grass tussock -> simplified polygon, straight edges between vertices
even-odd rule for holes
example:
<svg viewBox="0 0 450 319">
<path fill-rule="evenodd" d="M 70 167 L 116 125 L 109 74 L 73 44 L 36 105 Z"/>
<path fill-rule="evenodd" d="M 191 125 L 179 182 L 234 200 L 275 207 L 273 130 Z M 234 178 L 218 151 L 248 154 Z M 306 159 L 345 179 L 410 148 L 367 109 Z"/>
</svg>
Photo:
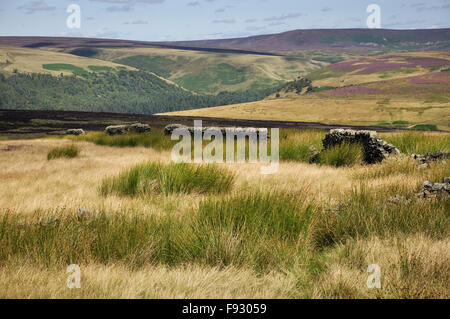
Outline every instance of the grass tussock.
<svg viewBox="0 0 450 319">
<path fill-rule="evenodd" d="M 47 159 L 49 160 L 66 157 L 67 158 L 72 158 L 77 157 L 79 153 L 79 148 L 75 145 L 73 144 L 69 146 L 57 147 L 50 150 L 47 155 Z"/>
<path fill-rule="evenodd" d="M 80 220 L 73 215 L 24 222 L 16 216 L 3 216 L 0 220 L 0 236 L 2 247 L 0 254 L 0 260 L 5 261 L 27 258 L 29 263 L 42 264 L 48 266 L 75 263 L 98 263 L 102 264 L 119 263 L 135 268 L 150 264 L 157 265 L 178 266 L 188 263 L 217 267 L 240 266 L 264 272 L 293 264 L 304 247 L 307 238 L 313 212 L 312 207 L 305 207 L 292 197 L 277 193 L 256 193 L 249 195 L 236 195 L 224 198 L 206 199 L 187 217 L 182 220 L 168 216 L 161 217 L 147 216 L 131 216 L 123 214 L 109 215 L 103 213 Z"/>
<path fill-rule="evenodd" d="M 250 194 L 236 195 L 220 199 L 206 199 L 201 202 L 192 227 L 194 236 L 194 244 L 189 245 L 195 250 L 191 253 L 204 261 L 208 264 L 225 266 L 230 265 L 239 265 L 253 268 L 258 271 L 264 271 L 281 268 L 294 263 L 299 254 L 305 247 L 309 232 L 314 207 L 304 205 L 297 199 L 291 196 L 277 192 L 267 193 L 254 192 Z"/>
<path fill-rule="evenodd" d="M 441 251 L 448 236 L 450 203 L 448 197 L 433 201 L 415 201 L 399 205 L 388 205 L 381 199 L 368 193 L 363 189 L 354 192 L 348 203 L 337 212 L 324 211 L 301 203 L 298 197 L 278 192 L 257 192 L 205 199 L 187 215 L 180 219 L 169 215 L 163 216 L 119 214 L 100 214 L 81 219 L 71 214 L 60 214 L 60 218 L 31 219 L 24 222 L 18 215 L 4 215 L 0 220 L 0 260 L 4 268 L 26 259 L 27 267 L 43 266 L 47 269 L 60 268 L 72 264 L 122 267 L 127 272 L 139 272 L 151 266 L 175 271 L 184 265 L 211 268 L 222 271 L 232 268 L 265 276 L 276 274 L 290 286 L 282 295 L 295 298 L 324 297 L 333 298 L 425 297 L 445 295 L 445 284 L 448 280 L 448 257 L 437 258 L 433 251 L 419 246 L 428 242 Z M 379 263 L 383 270 L 383 285 L 387 285 L 387 289 L 369 291 L 365 286 L 367 264 Z M 383 243 L 394 238 L 415 238 L 424 237 L 412 244 L 402 239 L 395 245 Z M 418 277 L 421 272 L 433 281 L 427 282 Z M 406 287 L 399 278 L 410 280 Z M 434 280 L 441 281 L 440 285 L 434 284 Z M 384 256 L 384 250 L 390 254 Z"/>
<path fill-rule="evenodd" d="M 437 162 L 433 162 L 428 165 L 428 167 L 420 167 L 414 159 L 406 156 L 397 156 L 395 157 L 390 157 L 380 163 L 362 168 L 362 169 L 354 172 L 354 177 L 359 180 L 370 180 L 387 178 L 400 175 L 406 178 L 418 177 L 422 180 L 429 180 L 437 182 L 441 181 L 443 177 L 450 176 L 450 161 Z"/>
<path fill-rule="evenodd" d="M 412 154 L 420 154 L 431 153 L 435 152 L 439 150 L 443 151 L 450 152 L 450 135 L 446 134 L 435 134 L 415 132 L 404 132 L 400 133 L 388 134 L 382 136 L 383 139 L 397 147 L 401 152 L 409 155 Z"/>
<path fill-rule="evenodd" d="M 450 262 L 449 239 L 434 240 L 420 234 L 407 236 L 397 236 L 382 239 L 375 237 L 370 239 L 352 240 L 344 245 L 339 245 L 325 254 L 328 261 L 328 266 L 315 280 L 316 284 L 310 295 L 315 298 L 375 298 L 414 299 L 419 298 L 448 299 L 450 295 Z M 366 282 L 368 277 L 367 268 L 371 264 L 379 265 L 381 273 L 381 289 L 367 289 Z"/>
<path fill-rule="evenodd" d="M 407 155 L 390 158 L 378 164 L 339 168 L 295 163 L 307 158 L 292 156 L 292 163 L 282 163 L 278 173 L 270 178 L 253 174 L 258 170 L 239 165 L 221 166 L 209 165 L 165 164 L 169 153 L 138 149 L 114 149 L 85 144 L 89 154 L 76 161 L 56 161 L 41 179 L 46 150 L 64 143 L 48 139 L 30 142 L 46 147 L 18 147 L 8 152 L 0 152 L 6 168 L 1 176 L 8 201 L 3 201 L 0 216 L 0 297 L 89 298 L 213 297 L 354 298 L 449 298 L 449 260 L 450 200 L 448 196 L 432 199 L 404 198 L 396 203 L 388 201 L 389 196 L 415 194 L 425 178 L 436 182 L 450 175 L 450 161 L 440 161 L 421 168 Z M 318 150 L 325 132 L 289 131 L 284 136 L 282 131 L 280 143 L 293 147 L 314 145 Z M 432 151 L 443 148 L 447 134 L 415 133 L 423 151 L 427 146 Z M 65 268 L 70 264 L 79 264 L 82 270 L 82 289 L 67 289 Z M 368 289 L 366 285 L 368 264 L 378 264 L 381 268 L 381 289 Z M 82 207 L 103 212 L 78 216 L 73 213 Z M 386 134 L 400 139 L 409 150 L 407 133 Z M 126 196 L 104 196 L 91 190 L 99 185 L 103 195 L 113 194 Z M 150 154 L 155 162 L 145 162 Z M 80 137 L 63 137 L 76 140 Z"/>
<path fill-rule="evenodd" d="M 285 129 L 280 129 L 280 144 L 279 151 L 280 160 L 285 161 L 308 162 L 313 153 L 312 152 L 310 147 L 313 146 L 319 150 L 322 148 L 322 140 L 325 135 L 325 131 L 319 130 L 307 130 Z"/>
<path fill-rule="evenodd" d="M 358 144 L 347 143 L 343 143 L 322 151 L 319 156 L 319 163 L 321 164 L 333 166 L 337 167 L 358 165 L 362 163 L 364 155 L 362 146 Z"/>
<path fill-rule="evenodd" d="M 226 193 L 231 189 L 235 176 L 225 168 L 217 165 L 190 165 L 185 163 L 177 164 L 176 163 L 164 164 L 156 162 L 148 162 L 150 163 L 141 164 L 126 170 L 119 175 L 115 177 L 106 178 L 103 182 L 100 189 L 101 194 L 105 196 L 113 193 L 121 195 L 129 195 L 133 196 L 142 195 L 147 195 L 153 193 L 161 193 L 165 195 L 179 193 L 190 194 L 188 193 L 213 194 Z"/>
<path fill-rule="evenodd" d="M 84 135 L 65 137 L 78 141 L 87 141 L 98 145 L 118 147 L 150 147 L 158 151 L 169 150 L 176 144 L 176 141 L 172 141 L 169 137 L 164 135 L 163 131 L 159 129 L 153 129 L 150 133 L 142 134 L 129 132 L 129 133 L 122 135 L 116 135 L 112 136 L 102 132 L 90 132 Z"/>
<path fill-rule="evenodd" d="M 314 242 L 315 247 L 321 248 L 343 243 L 350 239 L 358 239 L 376 236 L 383 238 L 388 238 L 397 234 L 411 235 L 420 233 L 436 239 L 442 239 L 449 236 L 450 222 L 450 198 L 444 197 L 432 201 L 413 198 L 400 204 L 390 204 L 383 193 L 372 193 L 362 184 L 360 188 L 353 191 L 348 201 L 342 204 L 337 211 L 323 211 L 315 221 Z"/>
</svg>

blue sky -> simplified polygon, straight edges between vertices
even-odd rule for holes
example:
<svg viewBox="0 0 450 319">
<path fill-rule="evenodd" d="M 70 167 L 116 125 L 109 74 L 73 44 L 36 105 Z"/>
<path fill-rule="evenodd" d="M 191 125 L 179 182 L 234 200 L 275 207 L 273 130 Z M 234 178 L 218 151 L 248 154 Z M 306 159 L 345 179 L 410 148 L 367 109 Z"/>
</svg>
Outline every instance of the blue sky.
<svg viewBox="0 0 450 319">
<path fill-rule="evenodd" d="M 241 37 L 262 34 L 276 33 L 296 29 L 345 28 L 366 28 L 366 9 L 369 4 L 378 4 L 381 9 L 381 27 L 391 29 L 450 28 L 450 0 L 371 0 L 367 1 L 355 0 L 326 1 L 322 0 L 146 0 L 39 0 L 35 1 L 23 0 L 16 1 L 0 0 L 0 36 L 73 36 L 115 38 L 154 41 L 185 40 Z M 81 29 L 69 29 L 65 23 L 69 15 L 66 11 L 68 5 L 74 3 L 81 7 Z"/>
</svg>

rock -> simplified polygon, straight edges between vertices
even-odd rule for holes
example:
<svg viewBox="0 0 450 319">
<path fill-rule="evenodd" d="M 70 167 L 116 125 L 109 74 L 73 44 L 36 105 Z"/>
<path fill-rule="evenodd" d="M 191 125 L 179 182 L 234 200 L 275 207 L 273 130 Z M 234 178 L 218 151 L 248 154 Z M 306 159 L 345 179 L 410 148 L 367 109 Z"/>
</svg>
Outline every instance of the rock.
<svg viewBox="0 0 450 319">
<path fill-rule="evenodd" d="M 312 145 L 309 148 L 311 155 L 309 159 L 309 163 L 317 163 L 319 159 L 320 153 L 318 149 Z"/>
<path fill-rule="evenodd" d="M 450 157 L 450 153 L 446 152 L 443 152 L 438 150 L 434 153 L 420 154 L 414 154 L 413 153 L 412 158 L 420 163 L 418 165 L 427 166 L 432 162 L 438 161 L 442 161 L 447 159 Z"/>
<path fill-rule="evenodd" d="M 130 132 L 139 133 L 147 133 L 151 131 L 151 127 L 147 124 L 137 123 L 133 123 L 135 124 L 127 125 L 115 125 L 106 127 L 105 132 L 110 135 L 121 135 L 125 134 L 130 131 Z"/>
<path fill-rule="evenodd" d="M 185 128 L 187 129 L 188 127 L 184 125 L 180 124 L 170 124 L 166 126 L 165 126 L 164 130 L 164 134 L 167 135 L 171 135 L 174 130 L 178 128 Z"/>
<path fill-rule="evenodd" d="M 110 126 L 106 127 L 105 132 L 110 135 L 121 135 L 126 134 L 126 133 L 128 130 L 128 125 L 113 125 L 115 126 Z"/>
<path fill-rule="evenodd" d="M 433 198 L 439 196 L 450 195 L 450 178 L 446 177 L 445 176 L 442 183 L 434 183 L 430 181 L 424 181 L 419 191 L 416 195 L 417 197 L 422 198 Z"/>
<path fill-rule="evenodd" d="M 85 133 L 86 132 L 82 129 L 69 129 L 65 131 L 65 135 L 73 135 L 77 136 L 80 135 L 84 135 Z"/>
<path fill-rule="evenodd" d="M 178 128 L 183 128 L 187 129 L 192 136 L 197 130 L 201 131 L 202 135 L 208 130 L 218 131 L 222 133 L 224 137 L 228 134 L 236 134 L 234 135 L 243 134 L 249 134 L 254 133 L 258 136 L 262 134 L 266 134 L 269 139 L 271 137 L 266 128 L 258 128 L 250 127 L 246 128 L 234 127 L 230 127 L 226 128 L 222 127 L 203 127 L 199 128 L 191 127 L 179 124 L 168 124 L 164 129 L 164 135 L 171 135 L 174 130 Z"/>
<path fill-rule="evenodd" d="M 148 124 L 137 123 L 129 125 L 128 130 L 137 133 L 147 133 L 151 131 L 151 127 Z"/>
<path fill-rule="evenodd" d="M 358 143 L 362 145 L 364 150 L 364 161 L 369 164 L 380 162 L 390 156 L 400 154 L 400 151 L 396 147 L 377 137 L 377 132 L 375 131 L 345 129 L 331 129 L 322 141 L 323 143 L 324 149 L 328 149 L 345 142 L 350 143 Z"/>
<path fill-rule="evenodd" d="M 411 201 L 411 199 L 404 196 L 398 195 L 398 194 L 394 196 L 390 196 L 387 201 L 388 204 L 398 205 L 407 204 Z"/>
<path fill-rule="evenodd" d="M 433 182 L 429 181 L 424 181 L 422 185 L 422 189 L 431 189 L 433 185 Z"/>
</svg>

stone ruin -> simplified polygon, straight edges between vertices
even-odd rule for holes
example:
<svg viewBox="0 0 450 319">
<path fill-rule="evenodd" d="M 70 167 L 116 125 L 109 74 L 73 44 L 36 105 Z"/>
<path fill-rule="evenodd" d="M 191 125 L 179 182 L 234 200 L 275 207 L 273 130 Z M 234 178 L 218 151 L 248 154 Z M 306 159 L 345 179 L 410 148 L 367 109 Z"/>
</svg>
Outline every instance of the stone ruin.
<svg viewBox="0 0 450 319">
<path fill-rule="evenodd" d="M 437 151 L 433 153 L 428 153 L 423 155 L 419 154 L 413 154 L 412 157 L 415 160 L 419 162 L 419 164 L 426 166 L 432 162 L 441 161 L 445 160 L 449 158 L 450 158 L 450 153 L 448 152 Z"/>
<path fill-rule="evenodd" d="M 444 178 L 442 183 L 434 183 L 428 180 L 423 183 L 420 190 L 419 191 L 416 195 L 417 197 L 422 198 L 432 198 L 438 196 L 446 195 L 450 195 L 450 178 L 446 177 L 447 178 Z"/>
<path fill-rule="evenodd" d="M 164 130 L 164 134 L 167 135 L 171 135 L 174 130 L 180 128 L 187 128 L 187 126 L 180 124 L 170 124 L 166 126 L 165 126 Z"/>
<path fill-rule="evenodd" d="M 137 123 L 133 123 L 135 124 L 125 125 L 115 125 L 106 127 L 105 132 L 110 135 L 122 135 L 127 133 L 128 132 L 143 133 L 147 133 L 151 131 L 151 127 L 147 124 Z"/>
<path fill-rule="evenodd" d="M 229 127 L 226 128 L 222 127 L 201 127 L 202 136 L 207 130 L 215 130 L 221 132 L 224 136 L 228 132 L 235 134 L 244 134 L 255 133 L 259 136 L 261 134 L 267 134 L 267 137 L 270 138 L 270 134 L 269 134 L 267 129 L 263 128 L 255 128 L 251 127 L 247 128 Z M 174 130 L 179 128 L 183 128 L 188 130 L 192 136 L 197 128 L 193 127 L 189 127 L 184 125 L 178 124 L 168 124 L 164 129 L 164 135 L 171 135 Z"/>
<path fill-rule="evenodd" d="M 444 177 L 442 183 L 437 183 L 427 180 L 423 182 L 420 189 L 417 193 L 411 194 L 411 193 L 404 196 L 400 195 L 390 196 L 387 201 L 388 204 L 393 204 L 397 205 L 402 204 L 406 204 L 410 203 L 413 198 L 424 199 L 428 200 L 438 198 L 436 197 L 449 196 L 450 194 L 450 177 Z"/>
<path fill-rule="evenodd" d="M 339 145 L 345 142 L 350 143 L 357 143 L 363 145 L 364 155 L 364 161 L 369 164 L 380 162 L 392 155 L 397 155 L 401 153 L 396 147 L 379 138 L 376 131 L 346 129 L 332 129 L 325 137 L 322 142 L 325 149 L 329 149 L 337 145 Z"/>
</svg>

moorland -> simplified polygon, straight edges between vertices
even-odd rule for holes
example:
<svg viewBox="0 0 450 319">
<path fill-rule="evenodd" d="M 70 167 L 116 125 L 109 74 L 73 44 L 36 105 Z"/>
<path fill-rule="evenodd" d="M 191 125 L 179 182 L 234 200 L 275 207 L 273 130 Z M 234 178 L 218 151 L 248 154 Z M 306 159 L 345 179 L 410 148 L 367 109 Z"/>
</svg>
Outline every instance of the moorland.
<svg viewBox="0 0 450 319">
<path fill-rule="evenodd" d="M 163 43 L 101 39 L 0 36 L 0 298 L 450 298 L 450 198 L 447 193 L 436 196 L 418 196 L 425 181 L 439 183 L 450 176 L 450 162 L 443 157 L 423 164 L 412 155 L 450 151 L 449 29 L 403 31 L 350 29 L 346 30 L 298 30 L 280 34 L 237 39 Z M 277 174 L 261 175 L 260 164 L 242 163 L 212 164 L 172 164 L 171 150 L 176 142 L 162 130 L 169 123 L 191 124 L 200 117 L 205 126 L 232 126 L 280 128 L 279 143 L 280 164 Z M 323 140 L 329 129 L 339 127 L 376 130 L 380 138 L 398 148 L 401 153 L 374 164 L 364 163 L 362 145 L 345 143 L 325 150 Z M 105 126 L 135 122 L 150 124 L 152 131 L 142 134 L 107 135 Z M 67 289 L 67 268 L 72 263 L 81 268 L 81 289 Z M 381 271 L 381 289 L 367 288 L 368 265 L 377 264 Z M 77 136 L 55 134 L 70 128 L 83 128 L 87 133 Z"/>
</svg>

